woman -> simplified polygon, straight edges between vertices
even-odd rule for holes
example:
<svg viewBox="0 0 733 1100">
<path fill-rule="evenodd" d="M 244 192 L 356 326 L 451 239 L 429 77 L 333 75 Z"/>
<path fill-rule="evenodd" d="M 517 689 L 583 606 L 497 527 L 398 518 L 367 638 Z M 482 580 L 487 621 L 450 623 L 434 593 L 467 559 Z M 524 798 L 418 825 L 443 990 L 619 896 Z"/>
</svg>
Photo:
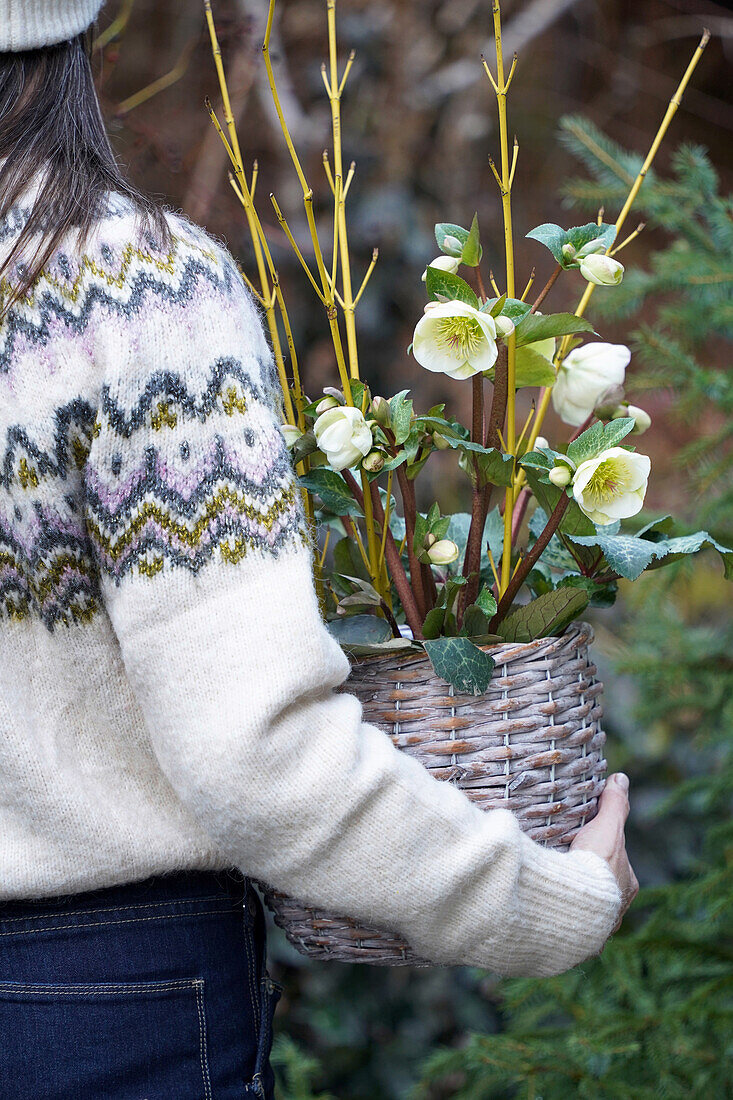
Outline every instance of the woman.
<svg viewBox="0 0 733 1100">
<path fill-rule="evenodd" d="M 619 776 L 605 790 L 599 814 L 565 855 L 543 849 L 523 835 L 510 811 L 481 812 L 453 785 L 438 782 L 362 718 L 356 698 L 336 691 L 348 674 L 348 662 L 321 622 L 311 580 L 309 543 L 289 461 L 276 421 L 272 360 L 257 313 L 227 249 L 183 217 L 158 209 L 122 178 L 104 132 L 84 42 L 102 0 L 0 0 L 0 891 L 0 1096 L 18 1099 L 272 1097 L 271 1021 L 279 990 L 266 971 L 263 909 L 250 878 L 403 934 L 420 953 L 441 964 L 472 964 L 503 974 L 557 973 L 600 951 L 637 889 L 623 846 L 628 782 Z"/>
</svg>

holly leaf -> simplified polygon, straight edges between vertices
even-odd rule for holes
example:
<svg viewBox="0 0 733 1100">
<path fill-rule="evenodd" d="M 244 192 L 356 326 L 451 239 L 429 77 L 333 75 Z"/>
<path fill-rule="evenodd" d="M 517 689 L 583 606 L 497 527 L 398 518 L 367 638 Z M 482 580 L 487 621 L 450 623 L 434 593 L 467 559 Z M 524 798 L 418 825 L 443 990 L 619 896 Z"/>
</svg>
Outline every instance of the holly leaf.
<svg viewBox="0 0 733 1100">
<path fill-rule="evenodd" d="M 460 451 L 464 456 L 468 456 L 467 462 L 461 465 L 473 480 L 475 476 L 474 460 L 478 467 L 479 481 L 482 486 L 488 483 L 503 486 L 508 486 L 512 483 L 513 467 L 513 456 L 504 454 L 495 448 L 487 448 L 469 440 L 445 437 L 449 447 Z"/>
<path fill-rule="evenodd" d="M 429 266 L 426 270 L 426 288 L 428 297 L 434 300 L 459 300 L 478 309 L 479 301 L 475 293 L 466 281 L 456 274 Z"/>
<path fill-rule="evenodd" d="M 589 601 L 588 594 L 581 589 L 565 587 L 556 589 L 539 596 L 528 604 L 518 608 L 497 626 L 497 632 L 508 642 L 526 642 L 552 635 L 558 635 L 584 611 Z"/>
<path fill-rule="evenodd" d="M 437 676 L 453 686 L 459 694 L 482 695 L 488 688 L 494 668 L 493 658 L 464 637 L 455 638 L 438 638 L 423 642 L 425 651 Z"/>
</svg>

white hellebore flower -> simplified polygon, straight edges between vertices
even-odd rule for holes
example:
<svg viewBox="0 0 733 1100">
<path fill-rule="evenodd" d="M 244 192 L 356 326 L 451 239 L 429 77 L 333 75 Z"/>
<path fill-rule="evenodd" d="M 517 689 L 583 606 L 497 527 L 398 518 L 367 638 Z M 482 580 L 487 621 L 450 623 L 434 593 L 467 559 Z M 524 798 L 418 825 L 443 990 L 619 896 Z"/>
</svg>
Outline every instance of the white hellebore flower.
<svg viewBox="0 0 733 1100">
<path fill-rule="evenodd" d="M 433 372 L 443 373 L 454 379 L 463 380 L 492 368 L 497 360 L 496 329 L 494 319 L 487 313 L 483 313 L 466 303 L 456 300 L 443 303 L 430 302 L 425 308 L 424 316 L 418 321 L 413 338 L 413 353 L 416 360 L 425 368 Z"/>
<path fill-rule="evenodd" d="M 452 274 L 456 273 L 461 263 L 460 258 L 447 255 L 440 255 L 431 261 L 428 266 L 448 272 Z M 422 281 L 426 283 L 427 273 L 427 267 L 422 276 Z"/>
<path fill-rule="evenodd" d="M 597 525 L 606 525 L 637 514 L 643 506 L 651 464 L 649 457 L 616 446 L 604 452 L 599 456 L 581 463 L 575 472 L 572 488 L 574 498 L 583 512 Z"/>
<path fill-rule="evenodd" d="M 588 281 L 593 284 L 610 286 L 620 284 L 623 278 L 624 268 L 621 263 L 606 255 L 592 254 L 580 259 L 580 273 Z"/>
<path fill-rule="evenodd" d="M 337 406 L 324 412 L 315 422 L 314 431 L 319 448 L 325 455 L 331 467 L 336 471 L 351 467 L 367 455 L 372 449 L 372 435 L 371 430 L 360 410 L 350 406 Z"/>
<path fill-rule="evenodd" d="M 573 349 L 566 357 L 560 368 L 552 393 L 553 407 L 565 424 L 578 427 L 593 413 L 598 401 L 609 388 L 623 384 L 627 367 L 631 357 L 630 351 L 626 346 L 595 342 Z"/>
<path fill-rule="evenodd" d="M 459 548 L 456 543 L 451 540 L 445 539 L 434 542 L 427 552 L 429 558 L 431 563 L 438 566 L 444 566 L 449 564 L 457 559 L 459 555 Z"/>
</svg>

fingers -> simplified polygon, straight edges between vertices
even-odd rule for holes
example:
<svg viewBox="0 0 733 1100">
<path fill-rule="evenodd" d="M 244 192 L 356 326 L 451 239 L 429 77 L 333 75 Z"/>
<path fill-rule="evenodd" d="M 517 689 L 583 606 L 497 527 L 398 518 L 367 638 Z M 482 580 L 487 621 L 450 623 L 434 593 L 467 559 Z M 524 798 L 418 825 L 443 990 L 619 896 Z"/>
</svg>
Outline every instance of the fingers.
<svg viewBox="0 0 733 1100">
<path fill-rule="evenodd" d="M 626 822 L 629 812 L 629 801 L 628 797 L 629 783 L 628 777 L 623 773 L 615 773 L 609 777 L 603 792 L 599 800 L 597 819 L 604 821 L 612 817 L 620 818 L 622 825 Z"/>
</svg>

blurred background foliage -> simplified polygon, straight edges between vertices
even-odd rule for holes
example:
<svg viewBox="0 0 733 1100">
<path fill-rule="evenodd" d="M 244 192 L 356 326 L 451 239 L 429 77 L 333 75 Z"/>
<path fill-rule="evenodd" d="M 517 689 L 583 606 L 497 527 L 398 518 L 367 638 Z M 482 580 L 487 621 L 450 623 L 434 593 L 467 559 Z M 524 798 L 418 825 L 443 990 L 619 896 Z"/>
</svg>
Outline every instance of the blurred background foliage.
<svg viewBox="0 0 733 1100">
<path fill-rule="evenodd" d="M 474 968 L 394 969 L 314 963 L 298 955 L 271 925 L 271 970 L 285 990 L 277 1011 L 276 1061 L 282 1100 L 441 1100 L 447 1098 L 733 1097 L 731 1018 L 733 1011 L 733 619 L 718 563 L 704 556 L 623 587 L 618 606 L 595 616 L 597 662 L 605 685 L 609 765 L 627 770 L 633 781 L 629 849 L 644 890 L 623 927 L 602 957 L 554 980 L 503 982 Z M 671 511 L 730 545 L 733 534 L 731 329 L 733 325 L 733 157 L 730 65 L 733 25 L 728 5 L 702 0 L 508 0 L 502 5 L 508 50 L 521 54 L 508 110 L 521 145 L 514 206 L 520 273 L 537 264 L 540 287 L 552 263 L 522 234 L 543 220 L 577 224 L 605 205 L 607 221 L 615 215 L 704 25 L 714 34 L 635 211 L 647 227 L 623 254 L 628 273 L 622 287 L 594 294 L 592 317 L 603 338 L 633 347 L 629 392 L 655 419 L 643 442 L 654 463 L 645 517 Z M 480 52 L 490 53 L 490 0 L 339 0 L 340 39 L 358 52 L 344 103 L 345 155 L 359 166 L 349 199 L 353 266 L 363 271 L 376 244 L 380 263 L 358 310 L 363 370 L 376 390 L 417 389 L 419 408 L 445 398 L 465 416 L 466 387 L 422 372 L 404 353 L 424 300 L 420 274 L 435 252 L 431 228 L 438 219 L 467 224 L 478 209 L 488 265 L 502 271 L 500 208 L 486 158 L 498 146 L 492 94 L 479 63 Z M 136 181 L 224 238 L 246 268 L 250 261 L 247 232 L 202 101 L 217 90 L 200 0 L 111 0 L 100 25 L 99 86 L 115 146 Z M 216 0 L 214 8 L 245 156 L 260 161 L 259 205 L 287 297 L 308 389 L 313 396 L 336 377 L 327 329 L 270 214 L 270 190 L 305 238 L 299 191 L 272 115 L 260 55 L 266 0 Z M 320 154 L 328 139 L 329 115 L 319 70 L 326 53 L 325 0 L 280 0 L 274 49 L 288 117 L 324 217 L 328 217 Z M 449 457 L 437 455 L 431 488 L 445 511 L 466 506 L 466 490 Z M 552 290 L 551 310 L 573 309 L 584 285 L 570 273 Z M 548 420 L 548 437 L 561 438 L 557 421 Z"/>
</svg>

